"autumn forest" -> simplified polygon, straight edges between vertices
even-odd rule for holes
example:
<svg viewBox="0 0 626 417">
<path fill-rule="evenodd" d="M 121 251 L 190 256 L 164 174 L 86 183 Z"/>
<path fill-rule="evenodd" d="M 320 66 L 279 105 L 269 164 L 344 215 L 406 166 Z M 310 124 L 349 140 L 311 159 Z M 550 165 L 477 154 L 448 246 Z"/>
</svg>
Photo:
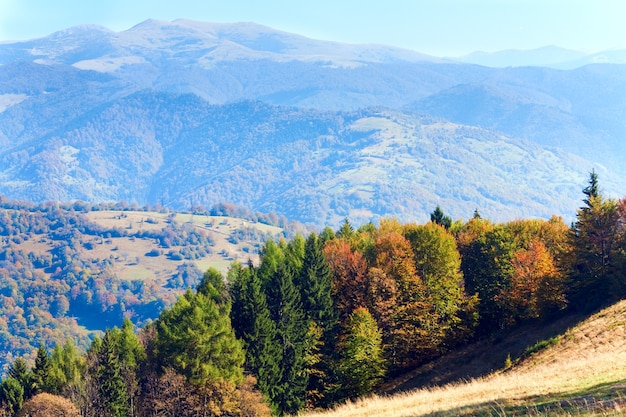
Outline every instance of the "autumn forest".
<svg viewBox="0 0 626 417">
<path fill-rule="evenodd" d="M 77 340 L 61 325 L 50 335 L 39 333 L 24 335 L 39 346 L 35 354 L 12 357 L 0 384 L 1 416 L 30 415 L 37 409 L 61 410 L 68 416 L 221 416 L 292 415 L 306 409 L 324 408 L 371 393 L 387 381 L 473 341 L 502 332 L 529 321 L 548 321 L 569 311 L 590 312 L 626 295 L 624 268 L 626 261 L 626 201 L 604 197 L 594 170 L 582 192 L 582 203 L 571 226 L 558 217 L 495 223 L 481 216 L 479 208 L 468 221 L 454 220 L 437 206 L 426 224 L 403 223 L 391 218 L 354 227 L 347 218 L 338 230 L 327 229 L 289 238 L 268 239 L 259 247 L 258 261 L 233 261 L 225 274 L 212 267 L 195 279 L 180 272 L 179 295 L 168 304 L 158 304 L 155 291 L 139 290 L 155 310 L 153 320 L 142 309 L 112 312 L 120 299 L 133 306 L 133 289 L 93 291 L 92 296 L 108 306 L 91 314 L 109 310 L 110 327 L 95 338 Z M 0 318 L 0 338 L 10 338 L 11 320 L 30 320 L 24 309 L 33 317 L 62 316 L 78 306 L 89 307 L 77 293 L 95 278 L 81 280 L 78 268 L 70 281 L 60 268 L 50 279 L 52 291 L 47 298 L 28 298 L 15 282 L 16 276 L 33 279 L 25 265 L 43 263 L 50 269 L 53 259 L 31 259 L 13 269 L 0 268 L 0 292 L 5 310 Z M 21 236 L 6 218 L 0 226 L 4 244 L 0 259 L 14 264 L 9 242 Z M 185 233 L 207 249 L 210 243 L 202 233 Z M 71 236 L 74 222 L 57 225 L 59 234 Z"/>
</svg>

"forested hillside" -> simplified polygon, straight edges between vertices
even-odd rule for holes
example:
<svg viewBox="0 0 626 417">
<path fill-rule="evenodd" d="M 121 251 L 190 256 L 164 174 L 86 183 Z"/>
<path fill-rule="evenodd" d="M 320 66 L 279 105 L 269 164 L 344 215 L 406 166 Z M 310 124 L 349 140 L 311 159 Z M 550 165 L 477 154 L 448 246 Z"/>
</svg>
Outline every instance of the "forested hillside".
<svg viewBox="0 0 626 417">
<path fill-rule="evenodd" d="M 178 213 L 130 206 L 126 204 L 92 205 L 80 202 L 63 204 L 49 202 L 41 205 L 13 201 L 0 197 L 0 368 L 23 354 L 30 355 L 40 342 L 50 346 L 61 340 L 72 340 L 77 347 L 86 348 L 94 336 L 128 318 L 141 325 L 157 317 L 163 308 L 172 304 L 186 288 L 196 286 L 206 268 L 213 267 L 225 271 L 233 259 L 257 261 L 259 249 L 265 240 L 292 235 L 296 226 L 274 216 L 259 215 L 227 205 L 218 205 L 209 210 L 199 208 L 193 213 Z M 226 215 L 248 216 L 237 218 Z"/>
<path fill-rule="evenodd" d="M 342 113 L 279 107 L 255 101 L 214 107 L 196 96 L 141 92 L 94 109 L 88 116 L 75 119 L 64 133 L 10 147 L 0 157 L 6 162 L 0 192 L 31 201 L 62 200 L 151 202 L 165 207 L 186 210 L 199 205 L 208 206 L 225 201 L 264 212 L 275 212 L 294 220 L 318 226 L 329 225 L 337 227 L 346 216 L 359 224 L 390 216 L 413 221 L 426 221 L 428 212 L 438 204 L 448 207 L 451 216 L 468 218 L 476 208 L 492 219 L 505 220 L 530 216 L 548 218 L 556 212 L 573 218 L 572 207 L 576 204 L 579 185 L 592 165 L 588 161 L 554 148 L 547 148 L 492 131 L 391 110 L 365 110 Z M 622 180 L 603 169 L 611 189 L 619 189 Z"/>
<path fill-rule="evenodd" d="M 1 387 L 5 409 L 14 411 L 40 391 L 68 397 L 85 416 L 110 415 L 218 415 L 222 413 L 292 414 L 306 408 L 325 407 L 370 393 L 383 382 L 471 342 L 536 319 L 547 322 L 566 311 L 588 312 L 626 296 L 623 272 L 626 259 L 626 201 L 607 198 L 600 192 L 597 174 L 592 172 L 574 223 L 569 227 L 558 217 L 495 223 L 476 213 L 467 221 L 454 221 L 438 206 L 431 214 L 431 221 L 425 224 L 403 223 L 391 218 L 353 228 L 347 218 L 338 230 L 327 229 L 288 240 L 266 240 L 257 263 L 233 262 L 225 275 L 210 268 L 193 290 L 189 289 L 135 335 L 130 320 L 105 332 L 103 337 L 94 339 L 86 354 L 78 353 L 70 340 L 57 339 L 55 345 L 42 338 L 34 364 L 17 357 L 11 364 Z"/>
</svg>

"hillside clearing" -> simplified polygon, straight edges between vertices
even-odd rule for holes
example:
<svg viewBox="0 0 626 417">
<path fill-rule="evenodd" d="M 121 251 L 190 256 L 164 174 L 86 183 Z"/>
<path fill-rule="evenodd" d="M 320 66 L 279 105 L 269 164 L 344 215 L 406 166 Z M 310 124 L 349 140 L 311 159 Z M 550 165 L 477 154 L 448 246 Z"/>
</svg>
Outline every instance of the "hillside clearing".
<svg viewBox="0 0 626 417">
<path fill-rule="evenodd" d="M 508 370 L 503 369 L 481 378 L 403 393 L 388 397 L 380 396 L 358 400 L 342 405 L 331 411 L 305 414 L 309 416 L 342 417 L 357 416 L 387 416 L 391 417 L 435 415 L 440 416 L 478 415 L 620 415 L 626 408 L 626 301 L 622 301 L 590 317 L 562 334 L 553 345 L 530 356 Z"/>
</svg>

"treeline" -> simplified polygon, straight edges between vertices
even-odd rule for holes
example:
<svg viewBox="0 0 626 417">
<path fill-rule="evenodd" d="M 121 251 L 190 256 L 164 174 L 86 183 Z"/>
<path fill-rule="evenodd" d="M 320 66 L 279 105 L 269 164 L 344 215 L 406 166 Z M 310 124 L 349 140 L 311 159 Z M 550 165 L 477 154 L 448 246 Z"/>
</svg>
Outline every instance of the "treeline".
<svg viewBox="0 0 626 417">
<path fill-rule="evenodd" d="M 354 229 L 347 219 L 337 232 L 326 227 L 322 232 L 264 244 L 259 265 L 233 263 L 225 280 L 216 270 L 207 271 L 195 292 L 190 290 L 136 336 L 129 321 L 95 340 L 85 356 L 76 355 L 77 371 L 72 382 L 47 385 L 38 381 L 38 363 L 45 362 L 43 346 L 31 370 L 18 358 L 0 387 L 4 408 L 13 414 L 32 394 L 42 391 L 69 397 L 84 416 L 248 415 L 293 414 L 305 408 L 321 408 L 372 392 L 380 383 L 477 338 L 493 335 L 527 320 L 547 320 L 567 309 L 590 311 L 626 295 L 626 200 L 607 199 L 599 193 L 597 176 L 593 171 L 575 222 L 569 227 L 559 218 L 512 221 L 498 224 L 482 218 L 477 211 L 468 222 L 454 222 L 438 207 L 427 224 L 402 224 L 392 218 Z M 59 355 L 57 346 L 49 358 L 53 365 Z M 24 373 L 30 375 L 27 379 L 15 377 Z"/>
</svg>

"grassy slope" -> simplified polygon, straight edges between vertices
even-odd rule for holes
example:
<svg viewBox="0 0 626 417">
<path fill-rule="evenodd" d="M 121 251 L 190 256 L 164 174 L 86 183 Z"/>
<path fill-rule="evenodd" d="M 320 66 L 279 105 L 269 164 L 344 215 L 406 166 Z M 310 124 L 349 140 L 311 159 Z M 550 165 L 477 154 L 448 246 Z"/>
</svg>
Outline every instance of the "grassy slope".
<svg viewBox="0 0 626 417">
<path fill-rule="evenodd" d="M 460 382 L 409 391 L 389 396 L 382 395 L 349 403 L 329 412 L 309 415 L 321 415 L 329 417 L 368 416 L 413 416 L 434 415 L 438 416 L 477 415 L 622 415 L 626 410 L 626 301 L 622 301 L 576 324 L 576 318 L 564 319 L 547 327 L 537 328 L 537 333 L 533 333 L 529 327 L 520 333 L 514 333 L 495 343 L 483 343 L 463 352 L 469 356 L 463 361 L 462 355 L 443 358 L 439 364 L 417 372 L 407 381 L 401 381 L 407 387 L 420 372 L 436 376 L 441 368 L 441 380 L 451 379 L 463 372 L 473 370 L 479 372 L 476 364 L 487 361 L 487 366 L 500 362 L 500 368 L 484 376 Z M 552 333 L 569 322 L 573 326 L 553 337 L 550 346 L 518 361 L 512 367 L 505 369 L 502 357 L 506 358 L 509 349 L 531 339 L 531 333 L 540 336 Z M 452 375 L 455 367 L 463 368 L 457 375 Z M 510 353 L 515 363 L 516 355 Z M 529 346 L 542 339 L 535 339 Z"/>
<path fill-rule="evenodd" d="M 225 273 L 232 260 L 236 259 L 244 263 L 249 259 L 258 261 L 257 246 L 260 242 L 253 242 L 245 240 L 233 244 L 229 239 L 236 231 L 247 228 L 256 229 L 263 233 L 268 233 L 274 236 L 278 235 L 282 232 L 281 228 L 231 217 L 194 215 L 177 213 L 174 219 L 179 224 L 190 223 L 210 235 L 215 244 L 210 255 L 193 261 L 202 272 L 213 266 Z M 115 262 L 117 275 L 122 279 L 138 278 L 144 276 L 163 278 L 170 276 L 183 261 L 168 260 L 165 256 L 151 257 L 144 255 L 153 249 L 159 249 L 158 245 L 152 240 L 133 239 L 128 237 L 110 239 L 102 245 L 94 245 L 95 249 L 89 252 L 85 251 L 85 256 L 96 258 L 108 258 L 113 252 L 116 259 L 122 258 L 123 262 Z M 108 228 L 134 229 L 138 231 L 142 229 L 164 229 L 168 213 L 123 211 L 124 216 L 120 216 L 121 212 L 117 211 L 92 211 L 87 214 L 88 218 L 94 222 Z M 98 238 L 94 238 L 94 244 L 102 241 Z M 148 219 L 157 222 L 149 224 Z M 137 257 L 141 262 L 133 262 Z M 175 246 L 169 249 L 181 249 Z"/>
</svg>

